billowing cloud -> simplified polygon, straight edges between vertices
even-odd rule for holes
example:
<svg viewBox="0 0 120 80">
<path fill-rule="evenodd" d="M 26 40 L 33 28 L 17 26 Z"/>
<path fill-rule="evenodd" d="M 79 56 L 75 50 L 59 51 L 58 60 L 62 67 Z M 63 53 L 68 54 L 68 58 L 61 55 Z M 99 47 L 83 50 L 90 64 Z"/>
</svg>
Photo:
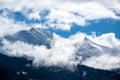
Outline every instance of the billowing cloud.
<svg viewBox="0 0 120 80">
<path fill-rule="evenodd" d="M 118 69 L 120 68 L 120 55 L 115 56 L 113 55 L 112 55 L 108 54 L 110 55 L 106 54 L 102 54 L 104 55 L 89 57 L 91 58 L 86 59 L 82 64 L 88 66 L 101 69 L 106 69 L 104 70 L 108 69 L 107 70 L 119 68 Z M 120 53 L 119 52 L 119 54 L 120 54 Z"/>
<path fill-rule="evenodd" d="M 40 15 L 44 10 L 48 10 L 49 12 L 44 18 L 46 21 L 43 23 L 41 24 L 44 26 L 51 27 L 56 29 L 69 30 L 71 29 L 73 23 L 74 23 L 80 26 L 84 26 L 88 24 L 87 20 L 88 21 L 91 20 L 108 19 L 106 18 L 116 19 L 120 19 L 120 17 L 116 14 L 120 14 L 120 4 L 119 0 L 108 0 L 104 1 L 98 0 L 65 0 L 43 0 L 26 0 L 22 1 L 16 0 L 8 0 L 10 1 L 5 0 L 1 0 L 0 3 L 0 8 L 3 9 L 5 8 L 10 10 L 14 12 L 16 11 L 20 12 L 26 16 L 29 20 L 33 19 L 34 20 L 41 20 L 43 19 L 41 15 Z"/>
<path fill-rule="evenodd" d="M 29 60 L 30 57 L 33 58 L 33 64 L 37 66 L 59 66 L 63 67 L 65 66 L 71 68 L 69 67 L 73 68 L 70 66 L 76 65 L 78 63 L 75 59 L 75 48 L 72 43 L 69 39 L 65 39 L 58 36 L 59 35 L 54 35 L 54 39 L 52 43 L 51 42 L 52 47 L 51 49 L 47 49 L 47 47 L 43 45 L 44 46 L 37 46 L 33 45 L 18 41 L 13 43 L 10 42 L 5 40 L 2 43 L 5 45 L 1 48 L 3 52 L 5 52 L 6 55 L 11 56 L 15 56 L 20 57 L 27 56 Z"/>
<path fill-rule="evenodd" d="M 5 37 L 3 36 L 13 34 L 21 30 L 29 29 L 29 27 L 26 27 L 27 25 L 23 23 L 17 23 L 12 19 L 10 19 L 7 17 L 0 16 L 0 37 Z"/>
<path fill-rule="evenodd" d="M 12 42 L 5 40 L 2 41 L 2 42 L 4 46 L 1 47 L 1 49 L 4 53 L 5 54 L 9 56 L 13 56 L 22 57 L 27 56 L 28 59 L 33 59 L 33 64 L 37 66 L 55 66 L 66 67 L 72 69 L 74 69 L 75 66 L 79 64 L 81 64 L 96 68 L 102 69 L 106 69 L 108 70 L 113 69 L 120 68 L 120 49 L 119 51 L 120 44 L 120 40 L 115 38 L 114 34 L 112 33 L 107 34 L 96 37 L 91 35 L 87 35 L 83 33 L 78 33 L 74 35 L 68 38 L 69 39 L 63 38 L 55 34 L 53 40 L 51 44 L 51 48 L 49 49 L 45 47 L 47 46 L 41 45 L 42 46 L 34 45 L 18 41 L 16 42 Z M 80 51 L 78 51 L 78 47 L 79 48 L 87 49 L 87 51 L 91 51 L 92 49 L 92 52 L 85 52 L 84 50 Z M 89 38 L 91 40 L 84 41 L 85 37 Z M 91 54 L 93 53 L 97 53 L 95 55 Z M 106 42 L 107 39 L 107 43 Z M 105 42 L 106 44 L 104 44 Z M 99 42 L 100 41 L 102 42 Z M 117 43 L 119 44 L 116 44 Z M 85 45 L 82 45 L 83 44 Z"/>
</svg>

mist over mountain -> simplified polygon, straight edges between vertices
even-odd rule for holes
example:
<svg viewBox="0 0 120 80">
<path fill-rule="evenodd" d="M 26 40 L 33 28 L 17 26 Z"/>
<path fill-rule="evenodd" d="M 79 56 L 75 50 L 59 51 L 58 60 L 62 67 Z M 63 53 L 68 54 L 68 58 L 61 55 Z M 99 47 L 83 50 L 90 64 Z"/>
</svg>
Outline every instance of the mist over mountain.
<svg viewBox="0 0 120 80">
<path fill-rule="evenodd" d="M 89 36 L 82 33 L 77 33 L 80 35 L 76 38 L 75 36 L 77 35 L 72 36 L 68 39 L 63 38 L 55 34 L 50 33 L 50 32 L 43 29 L 36 28 L 32 28 L 29 30 L 23 30 L 16 33 L 12 35 L 7 35 L 3 37 L 1 37 L 1 41 L 0 52 L 1 52 L 0 57 L 0 65 L 3 65 L 0 67 L 0 71 L 3 72 L 3 77 L 1 76 L 4 80 L 8 80 L 5 76 L 11 77 L 11 79 L 24 80 L 34 79 L 39 80 L 62 80 L 60 79 L 69 80 L 77 80 L 81 79 L 86 80 L 105 80 L 103 79 L 110 80 L 118 80 L 120 79 L 119 68 L 120 70 L 119 59 L 119 49 L 116 47 L 112 47 L 106 46 L 103 44 L 98 43 L 93 41 L 92 36 Z M 109 61 L 107 60 L 114 58 L 114 62 Z M 108 59 L 102 61 L 104 58 L 105 55 Z M 79 37 L 79 36 L 83 36 L 83 37 Z M 80 40 L 76 39 L 80 38 Z M 106 66 L 103 65 L 106 64 Z M 8 71 L 5 70 L 8 69 Z"/>
<path fill-rule="evenodd" d="M 37 28 L 38 29 L 32 28 L 29 30 L 23 30 L 16 33 L 12 35 L 6 35 L 5 37 L 1 38 L 1 49 L 0 51 L 4 54 L 11 56 L 24 57 L 22 56 L 31 57 L 36 65 L 36 62 L 39 67 L 39 65 L 50 66 L 54 65 L 61 66 L 71 66 L 78 65 L 79 63 L 84 65 L 88 65 L 91 67 L 103 69 L 107 69 L 107 70 L 111 69 L 118 68 L 120 67 L 119 63 L 119 59 L 118 59 L 120 55 L 119 56 L 120 51 L 118 47 L 120 46 L 119 44 L 116 45 L 106 46 L 106 45 L 95 42 L 93 41 L 97 41 L 98 38 L 96 36 L 96 39 L 91 37 L 93 36 L 86 35 L 82 33 L 78 33 L 79 35 L 83 35 L 83 37 L 71 38 L 67 39 L 68 38 L 63 38 L 57 35 L 58 34 L 53 34 L 46 30 Z M 107 59 L 105 62 L 105 63 L 100 61 L 101 65 L 96 66 L 96 64 L 92 65 L 89 64 L 89 60 L 87 61 L 88 58 L 91 61 L 93 57 L 93 64 L 96 60 L 105 56 L 109 56 L 111 60 L 111 58 L 116 58 L 115 61 L 117 62 L 111 62 L 110 60 L 110 63 L 104 67 L 105 66 L 101 64 L 106 64 Z M 80 38 L 81 39 L 76 42 L 74 40 L 78 38 Z M 111 38 L 111 42 L 108 44 L 111 44 L 114 39 L 112 40 Z M 110 36 L 114 34 L 112 34 L 108 34 L 108 36 Z M 119 43 L 119 40 L 115 39 L 118 43 Z M 97 59 L 94 60 L 94 57 L 95 58 Z M 111 65 L 115 64 L 114 65 L 114 66 Z M 99 63 L 99 60 L 98 61 Z"/>
</svg>

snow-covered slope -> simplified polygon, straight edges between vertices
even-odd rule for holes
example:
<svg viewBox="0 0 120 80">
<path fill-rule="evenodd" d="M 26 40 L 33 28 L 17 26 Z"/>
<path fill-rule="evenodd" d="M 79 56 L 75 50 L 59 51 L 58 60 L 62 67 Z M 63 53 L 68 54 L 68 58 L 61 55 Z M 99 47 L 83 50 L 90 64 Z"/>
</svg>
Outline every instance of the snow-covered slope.
<svg viewBox="0 0 120 80">
<path fill-rule="evenodd" d="M 8 35 L 3 38 L 5 39 L 13 42 L 18 41 L 20 41 L 31 44 L 38 45 L 47 45 L 45 46 L 50 47 L 50 43 L 52 38 L 52 34 L 49 32 L 45 30 L 41 29 L 38 29 L 32 28 L 28 31 L 29 30 L 23 30 L 19 32 L 15 33 L 17 34 L 12 35 Z"/>
<path fill-rule="evenodd" d="M 77 49 L 78 47 L 77 53 L 85 56 L 89 56 L 87 57 L 94 55 L 98 55 L 102 53 L 101 47 L 93 43 L 87 38 L 85 37 L 83 41 L 79 44 L 77 44 Z"/>
<path fill-rule="evenodd" d="M 87 38 L 86 36 L 83 41 L 77 44 L 76 45 L 77 52 L 75 52 L 81 55 L 86 57 L 91 57 L 91 56 L 98 56 L 98 55 L 102 55 L 102 54 L 111 54 L 112 53 L 113 55 L 116 55 L 116 53 L 120 52 L 119 49 L 111 48 L 107 46 L 104 46 L 102 44 L 101 45 L 99 43 L 95 43 L 91 41 L 90 39 Z M 114 54 L 113 53 L 114 53 Z"/>
</svg>

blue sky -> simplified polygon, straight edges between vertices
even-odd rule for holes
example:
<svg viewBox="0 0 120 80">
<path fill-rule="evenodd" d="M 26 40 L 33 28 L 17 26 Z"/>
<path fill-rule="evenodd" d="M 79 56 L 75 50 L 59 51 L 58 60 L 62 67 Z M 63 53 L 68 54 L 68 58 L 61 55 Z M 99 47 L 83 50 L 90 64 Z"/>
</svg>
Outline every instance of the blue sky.
<svg viewBox="0 0 120 80">
<path fill-rule="evenodd" d="M 78 32 L 82 32 L 90 35 L 94 32 L 96 32 L 97 37 L 98 36 L 102 34 L 111 33 L 115 33 L 117 38 L 119 38 L 120 40 L 120 21 L 118 20 L 109 19 L 106 19 L 102 20 L 98 20 L 97 24 L 96 21 L 90 21 L 90 24 L 83 27 L 79 26 L 75 24 L 73 25 L 70 31 L 55 30 L 54 29 L 50 30 L 57 33 L 58 34 L 59 34 L 64 37 L 69 37 L 69 36 L 74 34 Z"/>
<path fill-rule="evenodd" d="M 78 33 L 76 32 L 81 32 L 91 35 L 94 31 L 98 37 L 99 35 L 103 34 L 110 33 L 115 33 L 117 38 L 120 38 L 120 20 L 110 19 L 111 18 L 107 19 L 103 19 L 97 20 L 87 21 L 88 24 L 84 26 L 81 26 L 74 23 L 72 23 L 71 28 L 68 32 L 68 30 L 55 29 L 51 28 L 46 29 L 52 32 L 54 32 L 58 34 L 63 37 L 67 37 L 66 38 L 72 35 Z M 49 11 L 46 11 L 46 10 L 39 14 L 39 15 L 43 17 L 42 18 L 41 20 L 37 20 L 31 19 L 32 20 L 26 19 L 28 18 L 24 15 L 22 14 L 24 13 L 19 12 L 15 11 L 17 12 L 13 12 L 7 9 L 3 10 L 1 8 L 0 12 L 1 16 L 3 12 L 4 13 L 5 11 L 9 13 L 8 15 L 7 13 L 7 17 L 8 17 L 15 20 L 17 22 L 24 22 L 29 25 L 32 24 L 36 24 L 34 23 L 39 24 L 39 23 L 44 24 L 46 21 L 46 19 L 44 19 L 49 13 Z"/>
<path fill-rule="evenodd" d="M 2 26 L 2 23 L 6 24 L 8 27 L 6 28 L 9 28 L 9 25 L 10 24 L 14 26 L 18 25 L 23 26 L 25 25 L 28 27 L 33 27 L 44 28 L 52 32 L 54 32 L 58 34 L 63 37 L 69 37 L 69 36 L 77 33 L 78 32 L 82 32 L 87 34 L 91 34 L 94 32 L 95 32 L 97 36 L 108 33 L 115 33 L 117 38 L 120 38 L 120 31 L 119 33 L 120 27 L 120 4 L 119 0 L 113 1 L 113 0 L 102 2 L 99 0 L 93 0 L 79 1 L 67 0 L 63 1 L 63 0 L 58 1 L 54 0 L 48 1 L 50 0 L 40 1 L 42 0 L 34 1 L 30 1 L 26 0 L 26 4 L 25 2 L 24 4 L 18 0 L 16 1 L 13 0 L 9 1 L 4 1 L 2 0 L 0 3 L 1 4 L 0 9 L 0 16 L 2 20 L 1 24 Z M 6 22 L 10 22 L 10 23 L 6 23 Z M 49 1 L 49 5 L 48 3 Z M 61 5 L 62 3 L 62 7 Z M 18 27 L 20 26 L 16 26 Z M 28 5 L 29 4 L 31 5 Z M 4 20 L 5 19 L 7 20 Z"/>
</svg>

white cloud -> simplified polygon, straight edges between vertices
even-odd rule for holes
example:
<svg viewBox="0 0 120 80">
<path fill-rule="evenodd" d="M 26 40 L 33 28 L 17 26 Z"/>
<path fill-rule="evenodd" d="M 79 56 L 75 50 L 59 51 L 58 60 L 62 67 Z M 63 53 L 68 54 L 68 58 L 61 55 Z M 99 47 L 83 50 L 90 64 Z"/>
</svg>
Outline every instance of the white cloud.
<svg viewBox="0 0 120 80">
<path fill-rule="evenodd" d="M 17 23 L 12 19 L 8 19 L 10 18 L 3 16 L 5 17 L 1 16 L 0 17 L 0 26 L 1 24 L 0 31 L 0 37 L 5 37 L 3 36 L 13 34 L 21 30 L 28 29 L 29 29 L 29 27 L 25 27 L 27 26 L 23 23 Z"/>
<path fill-rule="evenodd" d="M 37 66 L 57 66 L 70 68 L 74 69 L 75 66 L 79 64 L 81 64 L 96 68 L 102 69 L 106 69 L 108 70 L 113 69 L 120 68 L 120 49 L 119 51 L 120 44 L 116 44 L 115 42 L 120 43 L 120 40 L 116 39 L 114 35 L 113 37 L 113 33 L 111 33 L 103 35 L 96 37 L 92 38 L 94 37 L 91 35 L 87 35 L 83 33 L 78 33 L 74 35 L 68 38 L 69 39 L 63 38 L 55 34 L 54 35 L 53 42 L 52 40 L 51 47 L 53 48 L 47 49 L 46 46 L 42 45 L 41 46 L 33 45 L 18 41 L 16 42 L 10 42 L 6 40 L 5 40 L 1 42 L 5 45 L 0 49 L 4 51 L 6 55 L 13 56 L 21 57 L 23 56 L 27 56 L 29 60 L 29 57 L 31 57 L 35 60 L 33 60 L 33 64 Z M 90 52 L 91 56 L 89 57 L 84 56 L 80 55 L 79 55 L 77 51 L 78 47 L 82 47 L 82 46 L 78 44 L 81 44 L 85 42 L 83 41 L 85 37 L 87 37 L 92 41 L 95 43 L 93 47 L 99 48 L 97 49 L 99 50 L 93 50 L 93 52 L 95 51 L 96 54 L 98 54 L 100 53 L 100 55 L 93 55 Z M 106 40 L 109 42 L 104 45 L 104 42 L 106 42 Z M 87 54 L 89 54 L 88 53 L 84 53 L 84 51 L 79 53 Z M 105 47 L 109 48 L 104 50 L 104 47 Z M 113 39 L 109 40 L 110 36 Z M 101 42 L 97 42 L 97 41 L 101 40 Z M 86 59 L 82 60 L 82 57 Z M 111 44 L 115 44 L 117 45 L 111 45 Z M 88 47 L 89 50 L 89 46 L 84 46 L 87 47 Z M 101 53 L 99 52 L 100 49 Z M 100 46 L 105 46 L 103 47 Z M 109 50 L 110 48 L 110 52 Z"/>
<path fill-rule="evenodd" d="M 71 24 L 74 23 L 81 26 L 85 26 L 87 24 L 87 20 L 91 20 L 104 19 L 109 18 L 116 19 L 120 19 L 120 17 L 115 14 L 120 14 L 120 4 L 119 0 L 107 0 L 103 1 L 99 0 L 75 0 L 56 0 L 26 0 L 22 1 L 16 0 L 8 0 L 10 1 L 5 0 L 1 0 L 0 4 L 0 8 L 5 8 L 9 9 L 13 11 L 19 11 L 23 13 L 24 15 L 28 17 L 28 19 L 41 19 L 41 16 L 38 14 L 40 13 L 44 10 L 46 9 L 50 11 L 50 15 L 49 13 L 46 18 L 47 20 L 45 24 L 43 24 L 48 26 L 46 27 L 51 27 L 56 29 L 69 30 L 71 29 Z M 30 14 L 28 13 L 30 8 L 31 9 L 34 11 Z"/>
<path fill-rule="evenodd" d="M 33 12 L 29 14 L 27 14 L 28 19 L 30 20 L 34 19 L 35 20 L 40 20 L 42 18 L 39 16 L 39 12 Z"/>
<path fill-rule="evenodd" d="M 86 2 L 82 3 L 78 3 L 80 4 L 74 3 L 64 3 L 63 6 L 60 6 L 59 4 L 58 9 L 60 9 L 71 12 L 76 13 L 82 16 L 86 19 L 89 20 L 100 19 L 104 18 L 102 19 L 107 18 L 117 18 L 114 12 L 111 10 L 107 8 L 101 4 L 96 2 Z"/>
<path fill-rule="evenodd" d="M 1 49 L 6 53 L 4 54 L 11 56 L 15 56 L 19 57 L 26 56 L 29 58 L 29 57 L 33 57 L 34 58 L 33 63 L 34 65 L 39 66 L 56 66 L 67 67 L 71 68 L 79 62 L 75 61 L 75 54 L 74 52 L 75 48 L 69 39 L 65 39 L 60 37 L 56 35 L 54 35 L 54 39 L 52 43 L 52 47 L 51 49 L 47 49 L 46 46 L 37 46 L 33 45 L 18 41 L 13 43 L 10 42 L 5 40 L 2 42 L 4 45 Z"/>
<path fill-rule="evenodd" d="M 101 44 L 108 47 L 114 48 L 115 47 L 119 47 L 120 45 L 120 40 L 118 39 L 116 39 L 115 34 L 116 33 L 109 33 L 107 34 L 103 34 L 99 37 L 93 37 L 95 38 L 91 41 L 98 43 L 99 44 Z"/>
<path fill-rule="evenodd" d="M 70 12 L 66 11 L 66 10 L 52 9 L 50 12 L 50 13 L 46 18 L 48 21 L 45 23 L 51 26 L 50 27 L 58 29 L 66 30 L 70 30 L 72 23 L 75 23 L 79 25 L 84 26 L 86 23 L 85 19 L 80 16 L 75 15 Z"/>
<path fill-rule="evenodd" d="M 118 56 L 109 55 L 105 54 L 101 55 L 96 57 L 97 56 L 94 56 L 85 60 L 82 64 L 88 66 L 101 69 L 106 69 L 104 70 L 108 69 L 107 70 L 113 69 L 120 68 L 120 56 L 116 55 Z"/>
</svg>

